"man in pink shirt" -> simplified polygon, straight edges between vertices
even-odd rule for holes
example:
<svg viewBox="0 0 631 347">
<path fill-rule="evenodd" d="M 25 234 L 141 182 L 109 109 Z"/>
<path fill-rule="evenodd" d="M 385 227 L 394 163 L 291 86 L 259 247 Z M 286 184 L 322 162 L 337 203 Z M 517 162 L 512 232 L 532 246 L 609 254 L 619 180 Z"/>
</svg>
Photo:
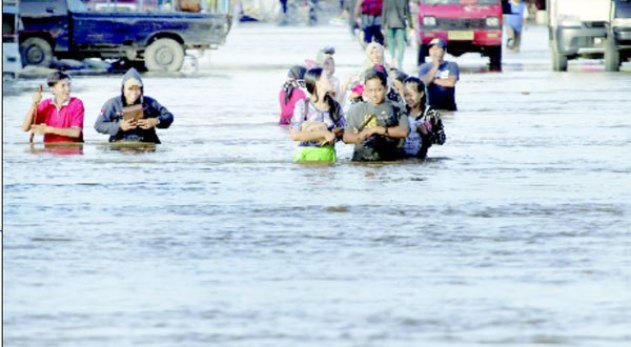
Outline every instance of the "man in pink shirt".
<svg viewBox="0 0 631 347">
<path fill-rule="evenodd" d="M 33 94 L 33 101 L 25 117 L 22 128 L 25 132 L 29 132 L 36 134 L 44 135 L 43 143 L 70 142 L 83 142 L 83 134 L 82 134 L 84 115 L 84 107 L 82 101 L 77 98 L 70 97 L 71 85 L 70 80 L 70 76 L 62 72 L 54 72 L 48 78 L 47 83 L 50 88 L 53 98 L 42 101 L 42 92 L 41 90 Z"/>
</svg>

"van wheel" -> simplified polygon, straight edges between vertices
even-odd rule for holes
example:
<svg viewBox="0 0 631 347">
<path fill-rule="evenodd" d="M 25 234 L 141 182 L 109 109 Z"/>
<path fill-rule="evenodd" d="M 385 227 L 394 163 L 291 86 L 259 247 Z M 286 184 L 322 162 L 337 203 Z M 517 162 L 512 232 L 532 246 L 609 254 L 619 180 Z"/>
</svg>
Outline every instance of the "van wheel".
<svg viewBox="0 0 631 347">
<path fill-rule="evenodd" d="M 552 65 L 553 71 L 567 71 L 568 61 L 566 56 L 553 51 L 552 54 Z"/>
<path fill-rule="evenodd" d="M 501 45 L 496 47 L 492 47 L 489 52 L 490 66 L 490 70 L 493 71 L 501 71 L 502 69 L 502 49 Z"/>
<path fill-rule="evenodd" d="M 183 64 L 184 58 L 184 50 L 181 44 L 174 40 L 169 38 L 163 38 L 155 41 L 150 44 L 145 51 L 144 56 L 146 68 L 150 71 L 164 71 L 175 72 L 179 71 Z"/>
<path fill-rule="evenodd" d="M 620 53 L 615 45 L 615 40 L 611 36 L 606 39 L 604 58 L 605 58 L 605 67 L 606 71 L 610 71 L 615 72 L 619 71 L 620 63 Z"/>
<path fill-rule="evenodd" d="M 23 66 L 32 65 L 45 67 L 49 67 L 53 58 L 52 48 L 48 41 L 38 37 L 32 37 L 27 39 L 20 44 L 20 50 Z"/>
</svg>

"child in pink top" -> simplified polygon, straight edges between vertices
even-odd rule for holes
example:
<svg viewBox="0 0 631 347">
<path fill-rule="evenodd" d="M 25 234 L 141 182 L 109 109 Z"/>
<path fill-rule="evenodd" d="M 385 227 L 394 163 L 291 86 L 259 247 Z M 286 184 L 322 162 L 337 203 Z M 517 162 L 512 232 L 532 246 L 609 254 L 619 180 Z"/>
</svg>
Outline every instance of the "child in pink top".
<svg viewBox="0 0 631 347">
<path fill-rule="evenodd" d="M 47 83 L 51 90 L 53 98 L 42 101 L 42 92 L 41 90 L 33 94 L 33 103 L 26 115 L 22 127 L 25 132 L 30 132 L 36 134 L 44 135 L 43 143 L 68 142 L 83 142 L 83 134 L 82 134 L 84 114 L 84 107 L 82 101 L 77 98 L 70 97 L 70 76 L 62 72 L 54 72 L 48 78 Z"/>
<path fill-rule="evenodd" d="M 296 65 L 291 68 L 288 73 L 288 78 L 279 94 L 279 101 L 281 112 L 279 124 L 284 125 L 290 124 L 291 119 L 293 115 L 296 102 L 305 98 L 307 94 L 303 91 L 305 87 L 304 82 L 304 77 L 306 70 L 305 66 Z"/>
</svg>

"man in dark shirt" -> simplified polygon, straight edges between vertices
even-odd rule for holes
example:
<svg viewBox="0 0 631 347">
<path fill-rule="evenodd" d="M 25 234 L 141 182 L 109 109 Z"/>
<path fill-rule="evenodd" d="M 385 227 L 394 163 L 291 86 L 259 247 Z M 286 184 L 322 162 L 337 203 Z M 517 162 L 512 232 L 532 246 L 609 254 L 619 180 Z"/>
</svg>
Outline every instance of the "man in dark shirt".
<svg viewBox="0 0 631 347">
<path fill-rule="evenodd" d="M 454 62 L 445 61 L 444 56 L 446 52 L 446 44 L 442 39 L 436 38 L 429 43 L 429 54 L 432 61 L 421 65 L 419 72 L 419 77 L 425 84 L 427 88 L 429 103 L 433 108 L 441 110 L 452 111 L 457 110 L 455 99 L 455 86 L 459 78 L 459 70 L 458 65 Z"/>
</svg>

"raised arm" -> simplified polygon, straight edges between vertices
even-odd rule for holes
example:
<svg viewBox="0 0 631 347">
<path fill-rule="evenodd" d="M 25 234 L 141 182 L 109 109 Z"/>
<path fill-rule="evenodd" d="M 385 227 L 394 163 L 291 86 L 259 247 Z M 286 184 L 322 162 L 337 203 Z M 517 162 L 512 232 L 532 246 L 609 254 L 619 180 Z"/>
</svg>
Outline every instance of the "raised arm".
<svg viewBox="0 0 631 347">
<path fill-rule="evenodd" d="M 32 121 L 37 117 L 37 110 L 42 98 L 42 88 L 41 85 L 39 91 L 35 92 L 32 97 L 32 102 L 25 116 L 22 127 L 23 131 L 27 132 L 31 130 L 31 126 L 36 122 Z"/>
</svg>

